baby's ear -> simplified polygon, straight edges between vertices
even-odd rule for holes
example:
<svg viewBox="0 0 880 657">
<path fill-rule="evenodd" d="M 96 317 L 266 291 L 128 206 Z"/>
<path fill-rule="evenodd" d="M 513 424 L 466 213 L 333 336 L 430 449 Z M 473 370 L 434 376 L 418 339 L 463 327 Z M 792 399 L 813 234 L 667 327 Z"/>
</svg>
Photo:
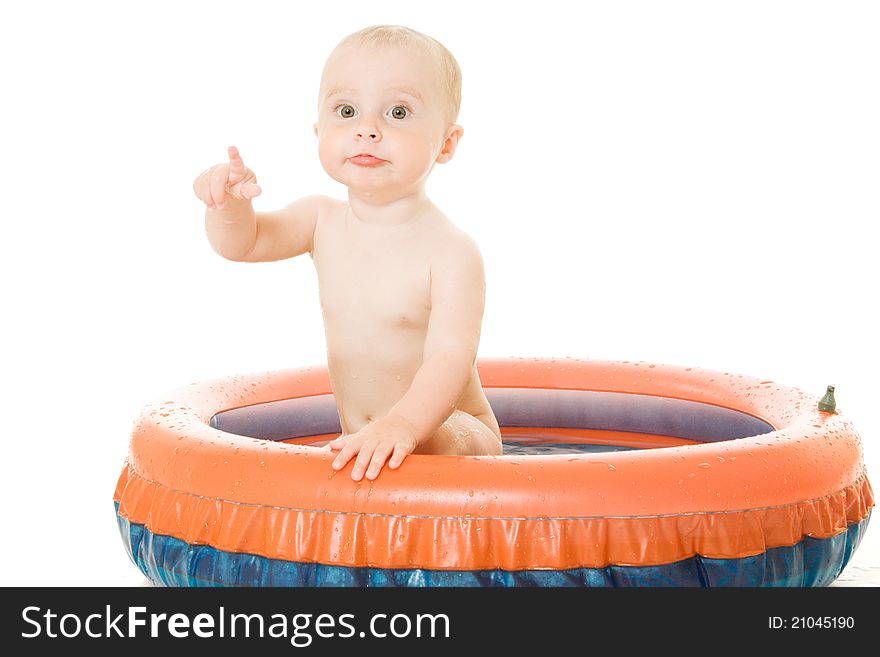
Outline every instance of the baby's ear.
<svg viewBox="0 0 880 657">
<path fill-rule="evenodd" d="M 461 126 L 456 124 L 451 127 L 443 146 L 436 160 L 439 163 L 445 163 L 451 160 L 457 147 L 459 141 L 463 135 L 464 130 Z"/>
<path fill-rule="evenodd" d="M 317 138 L 318 134 L 318 122 L 315 122 L 313 126 L 315 135 Z"/>
</svg>

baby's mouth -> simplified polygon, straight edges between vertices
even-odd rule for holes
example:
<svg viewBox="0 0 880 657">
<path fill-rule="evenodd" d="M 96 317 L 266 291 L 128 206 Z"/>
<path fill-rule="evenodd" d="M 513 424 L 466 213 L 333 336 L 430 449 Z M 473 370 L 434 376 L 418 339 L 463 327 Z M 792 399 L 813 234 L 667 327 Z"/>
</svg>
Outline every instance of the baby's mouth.
<svg viewBox="0 0 880 657">
<path fill-rule="evenodd" d="M 379 166 L 387 162 L 387 161 L 369 154 L 359 154 L 348 159 L 357 166 L 371 167 Z"/>
</svg>

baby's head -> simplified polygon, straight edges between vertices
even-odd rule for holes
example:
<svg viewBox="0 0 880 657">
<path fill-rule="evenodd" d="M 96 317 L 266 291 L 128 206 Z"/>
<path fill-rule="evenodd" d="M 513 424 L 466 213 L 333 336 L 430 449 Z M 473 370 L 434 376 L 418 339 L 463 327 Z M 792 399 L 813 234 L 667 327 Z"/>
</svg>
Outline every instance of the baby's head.
<svg viewBox="0 0 880 657">
<path fill-rule="evenodd" d="M 347 36 L 336 46 L 329 56 L 322 73 L 319 95 L 319 113 L 323 103 L 331 89 L 333 71 L 330 66 L 338 56 L 345 52 L 377 53 L 381 51 L 418 52 L 426 58 L 429 66 L 422 84 L 432 92 L 433 100 L 441 105 L 446 124 L 450 126 L 456 122 L 460 108 L 461 98 L 461 72 L 458 64 L 453 55 L 438 41 L 429 36 L 406 27 L 395 25 L 378 25 L 368 27 Z"/>
<path fill-rule="evenodd" d="M 319 152 L 322 164 L 331 177 L 351 187 L 354 182 L 378 184 L 391 178 L 400 184 L 413 184 L 426 177 L 435 162 L 448 162 L 464 130 L 456 124 L 461 100 L 461 73 L 455 58 L 444 46 L 431 37 L 402 26 L 380 25 L 366 28 L 344 38 L 329 55 L 322 74 L 318 102 L 318 120 L 314 127 L 319 140 Z M 377 166 L 361 166 L 349 160 L 360 153 L 369 153 L 384 161 Z"/>
</svg>

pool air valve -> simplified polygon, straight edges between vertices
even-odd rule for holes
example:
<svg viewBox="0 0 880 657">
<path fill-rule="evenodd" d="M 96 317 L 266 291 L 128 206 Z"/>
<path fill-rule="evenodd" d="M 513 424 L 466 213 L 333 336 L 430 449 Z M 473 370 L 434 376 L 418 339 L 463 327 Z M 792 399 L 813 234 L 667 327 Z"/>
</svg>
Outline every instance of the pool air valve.
<svg viewBox="0 0 880 657">
<path fill-rule="evenodd" d="M 836 403 L 834 395 L 835 385 L 828 385 L 825 393 L 818 403 L 818 410 L 823 412 L 832 413 L 836 413 Z"/>
</svg>

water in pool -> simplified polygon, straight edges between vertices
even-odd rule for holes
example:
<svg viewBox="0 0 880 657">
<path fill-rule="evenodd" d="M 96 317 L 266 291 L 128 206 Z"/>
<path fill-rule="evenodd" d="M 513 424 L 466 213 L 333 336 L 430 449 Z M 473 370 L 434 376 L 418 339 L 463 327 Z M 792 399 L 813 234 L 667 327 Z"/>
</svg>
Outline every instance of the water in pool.
<svg viewBox="0 0 880 657">
<path fill-rule="evenodd" d="M 528 455 L 567 454 L 598 453 L 620 451 L 626 451 L 637 448 L 616 445 L 561 442 L 551 436 L 546 437 L 503 435 L 503 455 L 523 456 Z M 325 439 L 306 442 L 302 439 L 296 439 L 296 442 L 316 447 L 323 447 L 329 441 Z"/>
<path fill-rule="evenodd" d="M 528 455 L 567 454 L 588 453 L 596 453 L 618 451 L 627 451 L 636 448 L 615 445 L 599 444 L 587 444 L 564 442 L 554 442 L 550 438 L 520 437 L 505 435 L 503 439 L 503 454 L 519 456 Z"/>
</svg>

